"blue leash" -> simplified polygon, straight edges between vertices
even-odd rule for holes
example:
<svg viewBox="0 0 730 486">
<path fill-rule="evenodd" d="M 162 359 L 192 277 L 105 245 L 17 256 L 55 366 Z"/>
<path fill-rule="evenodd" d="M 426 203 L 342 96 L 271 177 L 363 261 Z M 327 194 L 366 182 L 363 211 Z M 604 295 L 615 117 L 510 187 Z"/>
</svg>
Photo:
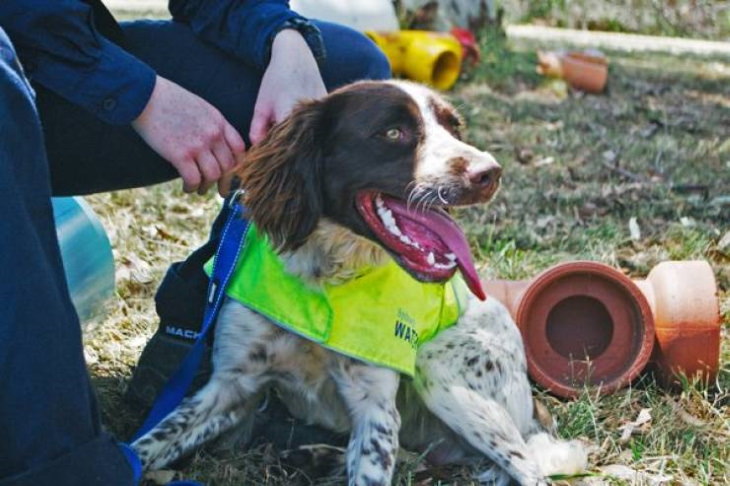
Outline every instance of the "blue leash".
<svg viewBox="0 0 730 486">
<path fill-rule="evenodd" d="M 198 369 L 204 353 L 206 338 L 216 319 L 222 303 L 226 288 L 238 260 L 249 225 L 248 221 L 242 217 L 243 209 L 237 201 L 242 191 L 238 190 L 225 201 L 230 213 L 227 218 L 213 262 L 213 268 L 208 289 L 203 324 L 196 341 L 178 370 L 168 381 L 156 399 L 144 423 L 131 440 L 137 440 L 152 429 L 180 404 L 191 384 Z M 132 466 L 137 483 L 141 480 L 142 474 L 141 462 L 134 451 L 126 444 L 121 444 L 121 449 Z M 200 484 L 192 481 L 175 481 L 167 486 L 192 486 Z"/>
</svg>

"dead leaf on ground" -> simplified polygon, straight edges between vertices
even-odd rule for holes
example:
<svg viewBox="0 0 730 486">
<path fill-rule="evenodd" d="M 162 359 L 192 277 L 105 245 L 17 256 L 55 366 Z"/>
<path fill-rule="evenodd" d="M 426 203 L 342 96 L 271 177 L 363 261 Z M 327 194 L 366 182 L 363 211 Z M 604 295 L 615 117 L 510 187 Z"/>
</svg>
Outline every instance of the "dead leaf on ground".
<svg viewBox="0 0 730 486">
<path fill-rule="evenodd" d="M 515 147 L 515 152 L 516 160 L 520 163 L 524 165 L 528 164 L 534 160 L 535 156 L 534 152 L 530 148 L 525 148 Z"/>
<path fill-rule="evenodd" d="M 650 408 L 643 408 L 639 413 L 635 420 L 624 425 L 618 428 L 623 431 L 618 441 L 621 444 L 626 444 L 635 432 L 639 432 L 649 428 L 652 418 Z"/>
<path fill-rule="evenodd" d="M 117 276 L 118 280 L 128 280 L 143 284 L 148 284 L 154 282 L 154 276 L 150 264 L 135 255 L 130 253 L 121 258 L 121 264 L 117 270 Z"/>
<path fill-rule="evenodd" d="M 700 428 L 706 426 L 706 424 L 704 421 L 688 412 L 681 404 L 674 400 L 668 398 L 667 400 L 670 404 L 676 413 L 683 422 L 691 426 Z"/>
<path fill-rule="evenodd" d="M 637 218 L 635 217 L 631 217 L 628 224 L 631 240 L 637 241 L 641 239 L 641 233 Z"/>
<path fill-rule="evenodd" d="M 550 156 L 549 156 L 538 159 L 534 164 L 535 167 L 539 167 L 549 165 L 555 162 L 555 158 Z"/>
<path fill-rule="evenodd" d="M 628 484 L 660 486 L 672 483 L 674 477 L 661 473 L 653 474 L 646 471 L 640 471 L 624 465 L 618 464 L 611 464 L 599 468 L 600 472 L 605 476 L 619 480 Z M 614 484 L 613 480 L 608 482 L 605 477 L 602 478 L 586 478 L 581 481 L 580 485 L 591 486 L 596 486 L 606 484 Z"/>
<path fill-rule="evenodd" d="M 158 236 L 165 240 L 176 242 L 181 242 L 182 240 L 176 235 L 172 233 L 165 228 L 159 225 L 155 225 L 156 236 Z"/>
</svg>

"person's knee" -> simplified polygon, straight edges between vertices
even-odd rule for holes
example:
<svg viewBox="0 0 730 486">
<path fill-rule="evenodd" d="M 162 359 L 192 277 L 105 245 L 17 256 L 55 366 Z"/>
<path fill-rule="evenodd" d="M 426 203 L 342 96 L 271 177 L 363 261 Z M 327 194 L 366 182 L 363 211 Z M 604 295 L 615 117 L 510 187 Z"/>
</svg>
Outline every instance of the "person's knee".
<svg viewBox="0 0 730 486">
<path fill-rule="evenodd" d="M 323 78 L 330 89 L 346 83 L 364 79 L 386 79 L 391 77 L 390 65 L 386 57 L 373 41 L 363 34 L 343 25 L 320 21 L 315 21 L 321 32 L 325 44 L 326 56 L 326 61 L 322 69 Z"/>
<path fill-rule="evenodd" d="M 386 79 L 391 77 L 391 68 L 388 59 L 380 48 L 369 38 L 363 34 L 358 32 L 353 32 L 351 48 L 355 64 L 362 70 L 362 79 Z"/>
</svg>

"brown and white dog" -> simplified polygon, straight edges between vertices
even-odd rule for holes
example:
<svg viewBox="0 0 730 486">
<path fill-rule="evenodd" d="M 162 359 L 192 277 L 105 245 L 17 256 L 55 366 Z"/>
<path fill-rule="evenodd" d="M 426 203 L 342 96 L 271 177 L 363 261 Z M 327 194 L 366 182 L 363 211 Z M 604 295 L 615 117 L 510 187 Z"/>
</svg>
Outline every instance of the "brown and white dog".
<svg viewBox="0 0 730 486">
<path fill-rule="evenodd" d="M 494 299 L 484 297 L 465 237 L 443 208 L 488 202 L 498 189 L 501 169 L 491 155 L 461 141 L 462 121 L 454 109 L 437 93 L 413 83 L 390 81 L 357 83 L 338 90 L 323 99 L 302 104 L 257 147 L 252 148 L 240 176 L 246 191 L 244 198 L 248 216 L 276 247 L 287 271 L 314 286 L 351 280 L 363 267 L 380 265 L 392 259 L 419 281 L 444 282 L 460 270 L 472 294 L 458 322 L 418 348 L 415 378 L 402 377 L 395 371 L 344 356 L 294 334 L 229 298 L 224 304 L 216 326 L 213 357 L 214 371 L 209 383 L 133 445 L 147 469 L 157 469 L 250 418 L 261 394 L 272 385 L 294 416 L 335 431 L 350 433 L 346 461 L 350 485 L 387 485 L 391 483 L 398 447 L 427 452 L 429 460 L 440 464 L 486 457 L 494 465 L 478 478 L 496 484 L 542 485 L 550 474 L 575 472 L 585 466 L 586 455 L 579 443 L 559 441 L 542 430 L 533 416 L 533 404 L 521 336 L 505 308 Z"/>
</svg>

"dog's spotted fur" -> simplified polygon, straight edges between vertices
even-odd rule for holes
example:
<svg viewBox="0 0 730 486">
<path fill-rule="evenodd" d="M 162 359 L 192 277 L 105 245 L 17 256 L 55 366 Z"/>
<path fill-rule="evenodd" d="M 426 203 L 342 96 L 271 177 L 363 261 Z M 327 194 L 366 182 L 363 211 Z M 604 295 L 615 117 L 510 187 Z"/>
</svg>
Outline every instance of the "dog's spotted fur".
<svg viewBox="0 0 730 486">
<path fill-rule="evenodd" d="M 273 385 L 294 416 L 337 432 L 350 433 L 346 462 L 350 485 L 390 485 L 398 447 L 427 452 L 429 461 L 442 464 L 476 458 L 489 458 L 495 466 L 481 474 L 482 481 L 506 485 L 511 479 L 523 485 L 544 484 L 546 474 L 560 472 L 569 473 L 585 464 L 585 454 L 578 444 L 560 442 L 541 431 L 534 415 L 521 336 L 505 308 L 491 297 L 481 302 L 472 296 L 458 322 L 418 348 L 415 378 L 401 377 L 394 371 L 346 357 L 286 331 L 233 300 L 225 301 L 216 327 L 213 355 L 214 373 L 208 385 L 186 400 L 154 429 L 133 444 L 147 469 L 159 468 L 242 422 L 250 421 L 261 392 Z M 440 96 L 420 86 L 401 82 L 364 82 L 339 90 L 323 100 L 302 105 L 286 122 L 276 127 L 261 147 L 254 148 L 241 176 L 247 189 L 246 203 L 251 218 L 281 250 L 286 269 L 314 286 L 352 279 L 362 267 L 382 263 L 390 257 L 354 210 L 354 192 L 371 188 L 408 198 L 414 206 L 484 203 L 495 193 L 497 164 L 491 156 L 459 140 L 460 117 Z M 378 134 L 396 125 L 403 136 L 398 144 L 381 141 Z"/>
</svg>

